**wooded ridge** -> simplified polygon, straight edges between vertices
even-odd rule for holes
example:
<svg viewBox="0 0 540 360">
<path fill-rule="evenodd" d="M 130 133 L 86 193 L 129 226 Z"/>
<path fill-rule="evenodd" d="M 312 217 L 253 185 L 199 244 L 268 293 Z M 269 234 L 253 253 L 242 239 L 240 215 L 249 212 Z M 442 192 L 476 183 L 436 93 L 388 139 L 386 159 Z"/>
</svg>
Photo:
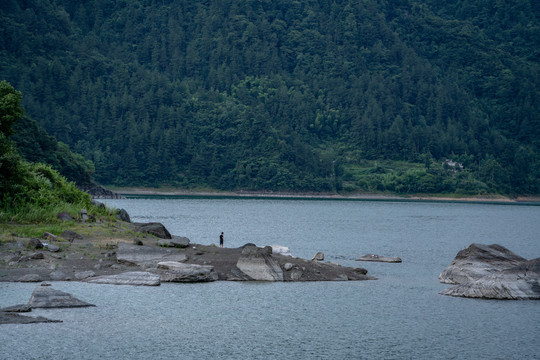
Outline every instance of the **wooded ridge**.
<svg viewBox="0 0 540 360">
<path fill-rule="evenodd" d="M 229 0 L 188 1 L 112 0 L 3 0 L 0 13 L 0 76 L 21 92 L 24 111 L 46 131 L 94 164 L 96 180 L 105 185 L 261 190 L 331 192 L 386 191 L 398 193 L 540 194 L 540 44 L 539 7 L 531 0 L 476 1 L 440 0 L 355 1 Z M 93 166 L 81 158 L 72 158 L 90 172 Z"/>
</svg>

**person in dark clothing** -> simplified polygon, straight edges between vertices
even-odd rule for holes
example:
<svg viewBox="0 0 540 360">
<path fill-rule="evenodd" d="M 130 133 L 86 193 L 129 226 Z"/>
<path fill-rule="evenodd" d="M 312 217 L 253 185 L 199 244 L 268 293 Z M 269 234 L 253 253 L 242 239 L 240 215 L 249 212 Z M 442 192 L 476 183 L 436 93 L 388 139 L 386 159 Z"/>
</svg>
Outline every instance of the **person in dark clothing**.
<svg viewBox="0 0 540 360">
<path fill-rule="evenodd" d="M 220 247 L 223 248 L 224 242 L 224 234 L 225 233 L 221 232 L 220 239 Z"/>
</svg>

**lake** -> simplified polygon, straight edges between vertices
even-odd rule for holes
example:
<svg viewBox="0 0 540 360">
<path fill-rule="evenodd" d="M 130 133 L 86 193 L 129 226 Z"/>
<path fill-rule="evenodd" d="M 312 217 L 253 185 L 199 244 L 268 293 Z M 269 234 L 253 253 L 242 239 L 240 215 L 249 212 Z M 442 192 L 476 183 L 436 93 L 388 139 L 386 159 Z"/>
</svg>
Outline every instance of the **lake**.
<svg viewBox="0 0 540 360">
<path fill-rule="evenodd" d="M 53 282 L 53 286 L 97 306 L 93 308 L 34 310 L 31 315 L 59 319 L 64 323 L 24 325 L 1 325 L 0 330 L 0 359 L 359 359 L 540 359 L 540 302 L 481 300 L 448 297 L 437 294 L 448 285 L 438 283 L 437 277 L 459 251 L 474 243 L 499 244 L 528 259 L 540 257 L 540 206 L 522 205 L 434 202 L 188 197 L 147 197 L 104 201 L 110 206 L 126 209 L 134 222 L 162 222 L 172 234 L 189 237 L 192 243 L 219 244 L 219 233 L 225 232 L 225 247 L 238 247 L 250 242 L 259 245 L 282 245 L 290 248 L 292 255 L 310 259 L 318 251 L 325 252 L 325 260 L 367 269 L 377 281 L 289 283 L 239 282 L 220 282 L 200 284 L 164 284 L 159 287 L 135 287 L 62 282 Z M 27 302 L 36 284 L 0 283 L 0 307 Z M 403 264 L 358 262 L 354 260 L 367 253 L 402 257 Z"/>
</svg>

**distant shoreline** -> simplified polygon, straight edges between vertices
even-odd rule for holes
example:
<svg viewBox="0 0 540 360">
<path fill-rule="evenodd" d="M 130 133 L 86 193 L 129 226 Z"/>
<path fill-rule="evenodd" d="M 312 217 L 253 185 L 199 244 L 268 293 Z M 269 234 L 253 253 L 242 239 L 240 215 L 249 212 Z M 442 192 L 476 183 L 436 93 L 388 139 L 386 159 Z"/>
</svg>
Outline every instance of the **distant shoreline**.
<svg viewBox="0 0 540 360">
<path fill-rule="evenodd" d="M 514 198 L 498 195 L 476 196 L 458 196 L 454 197 L 450 196 L 421 195 L 417 194 L 413 195 L 401 195 L 390 194 L 368 193 L 339 194 L 329 193 L 296 193 L 264 191 L 195 191 L 182 189 L 166 188 L 162 189 L 141 187 L 131 187 L 127 188 L 116 188 L 111 190 L 122 195 L 133 196 L 184 196 L 237 197 L 283 198 L 288 199 L 296 198 L 301 199 L 313 199 L 368 200 L 431 201 L 499 203 L 540 203 L 540 196 L 518 196 Z"/>
</svg>

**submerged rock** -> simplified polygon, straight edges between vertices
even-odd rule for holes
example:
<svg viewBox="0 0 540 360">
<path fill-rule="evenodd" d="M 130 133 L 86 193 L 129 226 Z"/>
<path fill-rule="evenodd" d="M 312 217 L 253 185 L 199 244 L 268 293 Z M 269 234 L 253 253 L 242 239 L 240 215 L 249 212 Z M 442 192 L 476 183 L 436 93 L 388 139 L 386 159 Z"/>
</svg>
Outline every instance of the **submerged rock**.
<svg viewBox="0 0 540 360">
<path fill-rule="evenodd" d="M 95 305 L 82 301 L 74 297 L 70 294 L 54 289 L 50 286 L 43 285 L 36 287 L 28 303 L 31 308 L 60 308 L 83 307 L 95 306 Z"/>
<path fill-rule="evenodd" d="M 42 317 L 41 316 L 37 317 L 33 317 L 21 315 L 17 313 L 8 312 L 4 312 L 0 311 L 0 324 L 20 324 L 43 323 L 56 323 L 63 322 L 60 320 L 53 320 Z"/>
<path fill-rule="evenodd" d="M 439 294 L 454 296 L 491 299 L 540 299 L 540 258 L 528 261 L 499 245 L 491 245 L 473 244 L 466 249 L 459 252 L 452 263 L 439 276 L 440 281 L 444 283 L 458 284 L 450 288 L 442 291 Z"/>
<path fill-rule="evenodd" d="M 402 259 L 398 257 L 389 257 L 381 256 L 373 254 L 366 254 L 355 260 L 358 261 L 365 261 L 376 262 L 395 263 L 401 263 Z"/>
<path fill-rule="evenodd" d="M 243 248 L 241 255 L 237 262 L 237 268 L 254 280 L 267 281 L 283 281 L 284 279 L 282 270 L 279 264 L 272 256 L 272 248 L 268 246 L 264 248 L 259 248 L 252 245 L 248 245 Z"/>
<path fill-rule="evenodd" d="M 126 272 L 114 275 L 104 275 L 95 277 L 85 280 L 90 283 L 109 284 L 115 285 L 154 286 L 160 286 L 160 276 L 148 272 L 140 271 L 134 271 L 132 272 Z"/>
</svg>

